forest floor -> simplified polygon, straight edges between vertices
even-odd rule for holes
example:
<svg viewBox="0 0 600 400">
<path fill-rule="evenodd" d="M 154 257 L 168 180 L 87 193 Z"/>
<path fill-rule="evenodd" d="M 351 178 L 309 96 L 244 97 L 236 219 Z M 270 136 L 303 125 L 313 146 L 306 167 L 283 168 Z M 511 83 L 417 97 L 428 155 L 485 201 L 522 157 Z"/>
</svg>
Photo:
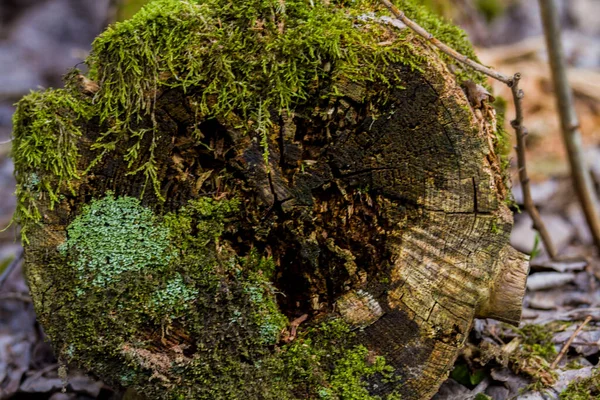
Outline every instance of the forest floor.
<svg viewBox="0 0 600 400">
<path fill-rule="evenodd" d="M 563 149 L 537 12 L 532 0 L 508 9 L 490 24 L 477 15 L 457 19 L 480 44 L 489 45 L 478 52 L 483 62 L 509 74 L 520 71 L 524 78 L 526 124 L 530 131 L 527 155 L 534 199 L 562 256 L 584 256 L 585 262 L 550 262 L 531 225 L 531 220 L 523 210 L 515 165 L 511 165 L 514 198 L 521 210 L 515 209 L 515 224 L 511 238 L 512 246 L 532 257 L 521 325 L 517 328 L 489 320 L 476 320 L 468 344 L 457 360 L 454 371 L 435 397 L 439 400 L 483 399 L 484 394 L 495 400 L 516 399 L 600 399 L 600 393 L 586 395 L 600 389 L 600 375 L 596 370 L 600 360 L 600 261 L 573 190 Z M 8 226 L 15 206 L 13 170 L 9 156 L 12 104 L 31 89 L 60 85 L 61 74 L 84 57 L 93 38 L 102 29 L 107 1 L 83 0 L 38 0 L 0 2 L 0 227 Z M 66 383 L 59 376 L 59 365 L 36 320 L 22 271 L 18 266 L 0 288 L 0 399 L 49 399 L 53 400 L 116 399 L 112 390 L 100 382 L 78 371 L 70 371 Z M 570 28 L 565 37 L 566 52 L 571 65 L 570 78 L 574 90 L 587 158 L 596 187 L 600 190 L 600 25 L 597 20 L 600 10 L 600 1 L 564 1 L 563 16 Z M 0 272 L 20 250 L 15 226 L 0 232 Z M 496 95 L 511 98 L 504 86 L 493 83 Z M 514 114 L 509 104 L 507 120 Z"/>
</svg>

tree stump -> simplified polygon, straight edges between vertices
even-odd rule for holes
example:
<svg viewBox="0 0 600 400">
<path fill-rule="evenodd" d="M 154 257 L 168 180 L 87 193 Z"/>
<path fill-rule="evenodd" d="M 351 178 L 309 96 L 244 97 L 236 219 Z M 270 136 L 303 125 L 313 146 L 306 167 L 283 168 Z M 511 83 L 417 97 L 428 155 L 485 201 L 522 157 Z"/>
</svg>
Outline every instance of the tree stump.
<svg viewBox="0 0 600 400">
<path fill-rule="evenodd" d="M 471 105 L 458 82 L 468 79 L 482 83 L 484 78 L 459 68 L 410 31 L 386 22 L 384 8 L 367 2 L 244 1 L 240 2 L 157 0 L 129 21 L 112 26 L 94 42 L 87 77 L 75 70 L 66 77 L 66 88 L 30 94 L 20 101 L 15 117 L 14 144 L 18 202 L 16 220 L 22 225 L 27 276 L 38 316 L 63 363 L 84 367 L 115 387 L 129 387 L 151 399 L 424 399 L 432 396 L 449 372 L 475 317 L 518 323 L 527 270 L 526 259 L 507 244 L 512 222 L 499 153 L 495 113 L 487 102 Z M 407 14 L 464 53 L 474 56 L 461 31 L 440 22 L 410 2 L 404 4 Z"/>
</svg>

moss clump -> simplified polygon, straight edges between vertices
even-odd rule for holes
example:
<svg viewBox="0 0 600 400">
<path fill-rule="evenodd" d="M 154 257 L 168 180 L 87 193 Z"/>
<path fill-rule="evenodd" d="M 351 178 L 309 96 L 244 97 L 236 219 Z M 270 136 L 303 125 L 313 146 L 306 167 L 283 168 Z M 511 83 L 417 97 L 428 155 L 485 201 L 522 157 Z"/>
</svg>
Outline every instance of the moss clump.
<svg viewBox="0 0 600 400">
<path fill-rule="evenodd" d="M 298 394 L 297 398 L 338 399 L 357 400 L 398 399 L 397 395 L 393 393 L 383 397 L 370 394 L 376 387 L 369 386 L 367 379 L 376 377 L 382 382 L 387 383 L 399 380 L 398 376 L 394 374 L 394 369 L 387 365 L 384 358 L 370 353 L 363 345 L 351 346 L 354 335 L 346 324 L 340 320 L 333 320 L 322 324 L 303 333 L 299 338 L 286 348 L 282 357 L 285 367 L 287 379 L 303 381 L 310 389 L 304 397 Z M 332 369 L 325 373 L 319 366 L 332 365 Z"/>
<path fill-rule="evenodd" d="M 143 113 L 151 114 L 153 110 L 152 94 L 161 86 L 188 88 L 201 87 L 203 92 L 197 106 L 203 115 L 219 116 L 234 112 L 242 118 L 247 129 L 260 129 L 262 109 L 265 124 L 268 119 L 267 110 L 289 110 L 313 96 L 322 83 L 349 79 L 355 82 L 401 84 L 390 80 L 390 66 L 398 62 L 417 68 L 424 59 L 414 52 L 407 40 L 410 30 L 396 31 L 394 44 L 381 47 L 380 42 L 392 33 L 384 27 L 367 26 L 368 19 L 363 17 L 369 13 L 384 14 L 386 9 L 376 1 L 336 2 L 331 3 L 294 0 L 284 2 L 253 0 L 232 3 L 224 0 L 190 1 L 156 0 L 145 7 L 130 20 L 116 24 L 95 40 L 89 63 L 92 67 L 91 79 L 98 80 L 101 88 L 97 97 L 102 119 L 114 118 L 125 128 Z M 470 56 L 475 56 L 464 33 L 457 28 L 440 20 L 412 2 L 404 2 L 405 11 L 437 36 Z M 332 94 L 336 92 L 337 85 L 331 85 Z"/>
<path fill-rule="evenodd" d="M 275 266 L 272 260 L 262 257 L 254 250 L 245 256 L 237 256 L 221 236 L 234 225 L 239 202 L 235 199 L 198 198 L 176 211 L 161 217 L 142 205 L 138 199 L 107 194 L 104 198 L 92 200 L 66 228 L 67 238 L 47 260 L 44 268 L 54 276 L 52 303 L 39 304 L 40 316 L 62 359 L 93 371 L 110 383 L 130 387 L 152 399 L 221 399 L 242 398 L 289 399 L 312 398 L 335 399 L 382 399 L 371 394 L 370 379 L 391 381 L 397 378 L 384 359 L 353 343 L 353 336 L 348 326 L 337 320 L 322 323 L 304 331 L 290 344 L 281 343 L 280 336 L 289 323 L 279 309 L 272 280 Z"/>
<path fill-rule="evenodd" d="M 560 393 L 559 398 L 562 400 L 589 400 L 598 399 L 600 396 L 600 372 L 596 369 L 590 377 L 573 381 L 568 386 L 564 391 Z"/>
<path fill-rule="evenodd" d="M 500 96 L 497 96 L 493 104 L 496 111 L 496 134 L 494 138 L 494 150 L 499 159 L 500 164 L 500 168 L 504 176 L 503 177 L 506 187 L 510 187 L 510 176 L 509 172 L 511 147 L 510 134 L 505 130 L 506 110 L 507 104 L 506 99 Z"/>
<path fill-rule="evenodd" d="M 533 355 L 541 357 L 548 361 L 552 361 L 557 354 L 555 346 L 553 342 L 553 331 L 546 326 L 533 324 L 528 324 L 514 331 L 523 339 L 523 344 L 524 350 Z"/>
<path fill-rule="evenodd" d="M 391 88 L 403 86 L 394 71 L 398 64 L 418 69 L 427 59 L 414 47 L 415 35 L 409 30 L 371 22 L 389 12 L 376 0 L 313 2 L 303 0 L 249 0 L 237 2 L 226 0 L 155 0 L 146 6 L 130 20 L 114 24 L 95 40 L 89 60 L 90 79 L 99 85 L 93 96 L 81 96 L 75 83 L 77 72 L 70 74 L 67 89 L 33 93 L 19 102 L 14 123 L 15 145 L 13 155 L 18 171 L 38 172 L 42 183 L 35 189 L 27 189 L 27 172 L 20 172 L 17 178 L 18 208 L 14 219 L 21 225 L 24 241 L 30 224 L 40 222 L 41 216 L 35 199 L 46 192 L 53 202 L 79 179 L 83 178 L 93 165 L 77 166 L 77 160 L 82 150 L 95 152 L 95 164 L 121 146 L 128 146 L 123 156 L 131 174 L 143 174 L 147 184 L 151 184 L 158 199 L 164 200 L 160 189 L 155 151 L 159 137 L 155 112 L 157 98 L 165 89 L 178 88 L 195 98 L 191 103 L 199 122 L 214 117 L 227 117 L 238 122 L 236 127 L 246 132 L 257 132 L 262 139 L 265 157 L 269 154 L 267 136 L 273 117 L 306 105 L 309 99 L 324 99 L 337 96 L 348 81 L 360 84 L 384 94 Z M 444 42 L 472 58 L 477 58 L 463 31 L 431 14 L 415 0 L 401 2 L 402 9 L 412 18 Z M 96 115 L 101 129 L 95 143 L 78 144 L 82 125 Z M 483 77 L 442 55 L 449 64 L 455 64 L 459 80 L 468 78 L 483 83 Z M 314 103 L 314 112 L 323 112 Z"/>
<path fill-rule="evenodd" d="M 73 95 L 67 90 L 48 90 L 43 92 L 33 92 L 18 102 L 18 109 L 13 118 L 13 145 L 11 154 L 14 162 L 18 167 L 15 174 L 17 182 L 17 206 L 14 218 L 22 227 L 22 238 L 27 241 L 28 221 L 40 221 L 41 215 L 35 200 L 44 193 L 50 198 L 50 208 L 57 202 L 59 193 L 73 189 L 73 181 L 81 176 L 77 163 L 79 156 L 78 141 L 82 134 L 82 123 L 93 117 L 93 108 L 92 104 Z"/>
<path fill-rule="evenodd" d="M 251 317 L 255 324 L 260 327 L 259 331 L 259 335 L 264 344 L 273 344 L 277 343 L 280 334 L 287 325 L 287 318 L 280 313 L 278 307 L 275 297 L 275 290 L 271 283 L 272 276 L 275 269 L 274 260 L 260 257 L 257 252 L 253 251 L 244 261 L 244 270 L 246 275 L 244 287 L 244 291 L 249 297 L 254 307 Z"/>
<path fill-rule="evenodd" d="M 552 385 L 556 380 L 556 372 L 551 369 L 550 365 L 557 353 L 552 340 L 554 331 L 547 326 L 533 324 L 529 324 L 519 328 L 512 328 L 519 336 L 520 346 L 510 356 L 510 362 L 514 371 L 528 376 L 533 380 L 529 387 L 531 390 L 542 390 L 547 387 Z"/>
</svg>

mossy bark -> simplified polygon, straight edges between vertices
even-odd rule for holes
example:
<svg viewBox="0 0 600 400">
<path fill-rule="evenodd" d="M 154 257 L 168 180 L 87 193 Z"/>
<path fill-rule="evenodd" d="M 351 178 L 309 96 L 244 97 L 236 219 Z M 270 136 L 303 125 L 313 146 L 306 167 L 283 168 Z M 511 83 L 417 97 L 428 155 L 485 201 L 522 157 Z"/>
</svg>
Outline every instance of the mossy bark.
<svg viewBox="0 0 600 400">
<path fill-rule="evenodd" d="M 140 112 L 128 133 L 106 147 L 111 120 L 90 113 L 84 117 L 64 105 L 50 111 L 58 117 L 75 119 L 79 135 L 70 138 L 78 150 L 77 173 L 64 179 L 47 169 L 16 163 L 21 195 L 34 202 L 41 221 L 28 224 L 25 258 L 28 278 L 39 318 L 62 358 L 83 365 L 114 385 L 131 386 L 153 398 L 226 399 L 234 398 L 423 399 L 433 395 L 450 370 L 476 316 L 518 323 L 527 267 L 524 257 L 507 245 L 513 217 L 506 205 L 507 192 L 493 144 L 496 130 L 492 112 L 474 110 L 442 57 L 419 38 L 408 37 L 405 48 L 424 61 L 418 68 L 396 61 L 385 72 L 404 86 L 336 77 L 334 95 L 330 89 L 334 82 L 321 81 L 311 97 L 284 111 L 273 109 L 260 110 L 270 122 L 259 128 L 260 118 L 249 122 L 235 112 L 199 117 L 198 102 L 205 97 L 204 86 L 153 85 L 149 75 L 151 112 Z M 69 95 L 93 105 L 96 91 L 111 80 L 71 85 Z M 32 119 L 22 106 L 18 143 L 24 143 Z M 31 180 L 32 173 L 66 188 L 60 195 Z M 284 329 L 286 323 L 306 314 L 309 318 L 298 327 Z M 113 256 L 94 248 L 112 244 L 121 250 Z M 132 148 L 139 154 L 152 154 L 152 169 L 145 168 L 148 157 L 131 157 Z M 337 68 L 324 62 L 324 74 Z M 152 128 L 152 134 L 134 134 Z"/>
</svg>

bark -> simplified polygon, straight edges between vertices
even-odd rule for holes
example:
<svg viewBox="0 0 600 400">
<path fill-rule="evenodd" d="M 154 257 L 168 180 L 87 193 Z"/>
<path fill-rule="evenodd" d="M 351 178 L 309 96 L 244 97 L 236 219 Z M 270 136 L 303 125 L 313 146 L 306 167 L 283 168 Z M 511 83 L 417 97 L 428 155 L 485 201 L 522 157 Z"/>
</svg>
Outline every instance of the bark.
<svg viewBox="0 0 600 400">
<path fill-rule="evenodd" d="M 200 86 L 189 90 L 162 88 L 157 92 L 153 118 L 158 134 L 143 137 L 140 153 L 154 148 L 160 198 L 141 173 L 131 174 L 139 165 L 129 165 L 124 159 L 135 138 L 119 143 L 111 154 L 97 162 L 98 153 L 91 148 L 105 128 L 97 119 L 89 120 L 78 139 L 78 171 L 88 170 L 51 210 L 49 196 L 41 195 L 37 202 L 43 221 L 29 229 L 25 258 L 31 290 L 39 317 L 60 354 L 89 368 L 111 383 L 126 385 L 109 371 L 124 354 L 170 393 L 174 386 L 212 385 L 174 372 L 167 366 L 206 356 L 203 338 L 186 320 L 140 325 L 134 336 L 145 340 L 143 346 L 131 339 L 107 365 L 68 355 L 86 349 L 68 346 L 75 340 L 63 332 L 82 297 L 73 294 L 64 274 L 58 275 L 57 249 L 69 239 L 69 227 L 90 201 L 110 193 L 137 198 L 159 216 L 179 210 L 194 198 L 240 199 L 239 212 L 228 220 L 215 246 L 218 261 L 222 252 L 244 258 L 252 249 L 272 258 L 276 269 L 271 279 L 277 307 L 290 321 L 307 314 L 296 335 L 290 328 L 263 351 L 283 355 L 296 342 L 311 336 L 311 329 L 332 318 L 344 320 L 354 333 L 349 346 L 363 345 L 371 356 L 383 356 L 395 379 L 383 379 L 380 373 L 362 378 L 370 396 L 400 395 L 402 399 L 429 399 L 447 376 L 475 318 L 492 318 L 518 324 L 527 271 L 526 259 L 507 244 L 513 218 L 505 203 L 507 193 L 493 145 L 496 127 L 491 108 L 474 109 L 439 54 L 417 38 L 411 44 L 428 58 L 421 71 L 399 64 L 393 69 L 405 87 L 388 89 L 385 101 L 364 95 L 373 89 L 349 80 L 339 86 L 341 94 L 323 99 L 317 95 L 291 112 L 269 111 L 273 122 L 265 136 L 258 132 L 242 132 L 237 115 L 198 120 L 194 104 L 202 93 Z M 228 308 L 201 308 L 202 318 L 227 332 Z M 245 389 L 235 388 L 249 398 L 271 398 L 248 380 Z M 312 398 L 317 390 L 306 383 L 307 389 L 290 389 L 289 398 Z M 236 349 L 225 350 L 250 364 L 265 356 L 261 353 L 238 354 Z M 231 272 L 220 283 L 236 294 Z M 112 315 L 126 323 L 127 314 L 117 307 Z M 336 383 L 325 380 L 321 390 L 336 390 Z M 31 168 L 17 166 L 17 176 L 31 173 Z M 69 247 L 67 258 L 84 257 Z M 131 279 L 149 279 L 141 271 Z M 325 376 L 334 368 L 322 363 Z M 227 398 L 225 393 L 216 393 L 211 398 Z M 188 300 L 191 308 L 200 308 L 194 300 Z M 332 394 L 345 399 L 346 391 Z"/>
</svg>

